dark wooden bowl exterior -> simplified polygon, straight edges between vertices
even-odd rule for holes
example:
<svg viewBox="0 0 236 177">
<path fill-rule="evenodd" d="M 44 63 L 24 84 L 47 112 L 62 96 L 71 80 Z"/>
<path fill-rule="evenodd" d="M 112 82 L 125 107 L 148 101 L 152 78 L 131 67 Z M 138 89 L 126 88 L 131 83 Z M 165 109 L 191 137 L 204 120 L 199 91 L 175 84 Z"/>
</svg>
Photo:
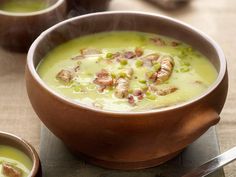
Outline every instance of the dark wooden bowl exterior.
<svg viewBox="0 0 236 177">
<path fill-rule="evenodd" d="M 199 137 L 211 126 L 218 123 L 220 114 L 226 98 L 228 87 L 228 79 L 227 75 L 226 62 L 222 51 L 215 42 L 202 33 L 182 23 L 166 17 L 151 14 L 124 12 L 109 12 L 105 13 L 100 13 L 78 17 L 59 24 L 48 30 L 35 41 L 29 52 L 26 70 L 26 82 L 29 98 L 35 111 L 44 124 L 70 148 L 74 152 L 91 162 L 105 167 L 119 169 L 136 169 L 154 166 L 162 163 L 177 155 L 180 151 Z M 46 54 L 52 49 L 60 44 L 76 37 L 92 33 L 108 31 L 113 30 L 130 30 L 162 34 L 187 42 L 207 56 L 216 68 L 219 74 L 218 79 L 208 91 L 194 100 L 172 107 L 149 111 L 136 113 L 125 113 L 102 111 L 80 105 L 59 96 L 53 91 L 47 87 L 39 77 L 35 69 L 42 58 Z"/>
<path fill-rule="evenodd" d="M 48 11 L 41 11 L 30 13 L 19 14 L 15 13 L 7 13 L 3 11 L 0 11 L 0 45 L 9 50 L 20 52 L 27 52 L 29 48 L 32 43 L 40 34 L 42 32 L 57 23 L 65 19 L 66 17 L 66 1 L 63 1 L 61 4 L 52 9 Z M 59 0 L 50 0 L 54 4 Z M 0 0 L 0 4 L 1 3 L 5 0 Z"/>
</svg>

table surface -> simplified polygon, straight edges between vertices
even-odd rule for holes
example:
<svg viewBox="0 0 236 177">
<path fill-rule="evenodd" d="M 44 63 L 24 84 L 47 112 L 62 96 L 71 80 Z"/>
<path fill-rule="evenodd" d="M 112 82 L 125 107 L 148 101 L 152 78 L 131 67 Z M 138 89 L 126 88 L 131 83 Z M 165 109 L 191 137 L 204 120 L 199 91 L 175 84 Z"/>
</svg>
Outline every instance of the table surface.
<svg viewBox="0 0 236 177">
<path fill-rule="evenodd" d="M 175 11 L 165 11 L 143 0 L 113 0 L 110 6 L 109 10 L 132 10 L 150 12 L 162 14 L 170 16 L 186 22 L 210 35 L 213 38 L 220 44 L 224 51 L 228 62 L 229 82 L 230 82 L 228 95 L 226 103 L 221 115 L 222 118 L 217 128 L 221 151 L 223 152 L 236 145 L 236 120 L 233 115 L 236 115 L 236 109 L 234 109 L 234 105 L 236 105 L 236 88 L 236 74 L 236 63 L 233 61 L 236 60 L 236 56 L 233 52 L 236 48 L 236 39 L 235 35 L 236 29 L 236 0 L 193 0 L 189 6 Z M 24 73 L 26 58 L 26 54 L 11 53 L 0 48 L 0 130 L 13 133 L 22 137 L 28 141 L 39 151 L 40 133 L 40 122 L 33 110 L 29 102 L 25 88 Z M 225 171 L 226 177 L 236 177 L 236 162 L 225 167 Z"/>
</svg>

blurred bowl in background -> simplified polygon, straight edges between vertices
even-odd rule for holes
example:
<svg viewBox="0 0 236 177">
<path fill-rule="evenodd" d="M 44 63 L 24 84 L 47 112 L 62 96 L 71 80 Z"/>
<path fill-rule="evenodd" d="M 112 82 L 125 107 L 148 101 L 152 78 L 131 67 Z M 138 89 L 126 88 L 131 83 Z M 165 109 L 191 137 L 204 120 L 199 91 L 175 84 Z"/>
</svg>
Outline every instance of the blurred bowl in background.
<svg viewBox="0 0 236 177">
<path fill-rule="evenodd" d="M 154 5 L 156 5 L 161 8 L 167 10 L 175 10 L 185 6 L 189 4 L 191 0 L 145 0 L 153 4 Z"/>
<path fill-rule="evenodd" d="M 37 153 L 33 147 L 28 143 L 24 140 L 14 135 L 9 133 L 3 132 L 0 131 L 0 145 L 4 145 L 9 146 L 18 150 L 24 153 L 32 162 L 32 168 L 28 177 L 40 177 L 42 176 L 41 169 L 41 164 Z M 1 173 L 0 175 L 1 177 Z"/>
<path fill-rule="evenodd" d="M 49 5 L 46 8 L 38 11 L 30 12 L 15 12 L 5 11 L 0 9 L 0 45 L 5 48 L 15 51 L 20 52 L 26 52 L 29 48 L 32 42 L 37 38 L 40 33 L 55 24 L 65 19 L 66 17 L 66 0 L 43 0 Z M 0 6 L 7 1 L 8 0 L 0 0 Z"/>
<path fill-rule="evenodd" d="M 73 11 L 78 13 L 79 14 L 83 14 L 87 13 L 103 11 L 107 10 L 111 1 L 112 0 L 67 0 L 68 6 L 69 11 Z"/>
</svg>

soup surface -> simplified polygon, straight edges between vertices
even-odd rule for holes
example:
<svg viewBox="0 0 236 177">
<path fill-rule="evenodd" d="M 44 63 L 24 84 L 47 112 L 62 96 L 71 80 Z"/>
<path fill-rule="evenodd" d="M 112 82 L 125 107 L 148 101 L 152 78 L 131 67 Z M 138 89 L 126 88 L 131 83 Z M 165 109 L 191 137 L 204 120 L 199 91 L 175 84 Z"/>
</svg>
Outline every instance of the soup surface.
<svg viewBox="0 0 236 177">
<path fill-rule="evenodd" d="M 21 13 L 28 12 L 33 12 L 42 10 L 48 7 L 49 6 L 47 2 L 42 0 L 6 0 L 5 2 L 0 4 L 0 10 L 6 11 L 9 12 Z"/>
<path fill-rule="evenodd" d="M 99 33 L 78 38 L 65 43 L 57 47 L 48 53 L 46 57 L 42 60 L 37 69 L 39 75 L 46 84 L 53 90 L 65 97 L 86 105 L 96 107 L 100 109 L 118 111 L 140 111 L 160 108 L 178 104 L 194 98 L 203 93 L 216 79 L 217 75 L 217 71 L 207 58 L 190 46 L 180 41 L 154 34 L 126 31 L 121 32 L 113 32 Z"/>
<path fill-rule="evenodd" d="M 13 177 L 11 176 L 18 177 L 28 177 L 29 174 L 32 168 L 32 162 L 24 153 L 19 150 L 9 146 L 4 145 L 0 145 L 0 177 Z"/>
</svg>

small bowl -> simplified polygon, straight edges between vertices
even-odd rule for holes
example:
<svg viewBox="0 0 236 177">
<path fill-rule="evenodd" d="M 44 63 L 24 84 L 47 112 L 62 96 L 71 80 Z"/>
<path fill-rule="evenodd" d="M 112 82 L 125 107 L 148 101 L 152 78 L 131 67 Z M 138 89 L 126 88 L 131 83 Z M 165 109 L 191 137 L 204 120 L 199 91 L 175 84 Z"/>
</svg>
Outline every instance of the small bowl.
<svg viewBox="0 0 236 177">
<path fill-rule="evenodd" d="M 40 33 L 50 27 L 66 18 L 66 0 L 43 0 L 49 3 L 49 7 L 39 11 L 22 13 L 17 13 L 0 10 L 0 45 L 5 48 L 15 51 L 20 52 L 26 52 L 29 48 L 33 41 L 37 38 Z M 0 0 L 0 4 L 4 2 L 8 0 Z"/>
<path fill-rule="evenodd" d="M 40 177 L 42 176 L 41 171 L 41 166 L 39 158 L 37 153 L 33 147 L 28 143 L 24 140 L 14 135 L 9 133 L 3 132 L 0 131 L 0 145 L 5 145 L 13 147 L 21 151 L 27 155 L 31 160 L 33 164 L 33 165 L 32 169 L 28 177 Z"/>
<path fill-rule="evenodd" d="M 74 152 L 81 155 L 90 162 L 104 167 L 118 169 L 137 169 L 150 167 L 158 165 L 174 157 L 186 147 L 204 133 L 211 126 L 216 125 L 219 121 L 219 115 L 224 105 L 228 89 L 228 79 L 226 61 L 222 50 L 216 42 L 206 35 L 198 30 L 180 21 L 167 17 L 155 14 L 136 12 L 100 12 L 69 19 L 54 26 L 43 33 L 38 37 L 31 47 L 28 54 L 26 70 L 26 83 L 28 95 L 32 105 L 42 122 Z M 188 43 L 205 55 L 215 67 L 218 73 L 217 79 L 204 93 L 195 98 L 183 103 L 168 107 L 152 110 L 133 112 L 123 112 L 102 110 L 84 105 L 62 96 L 51 89 L 44 82 L 37 73 L 36 69 L 43 57 L 54 48 L 61 44 L 78 37 L 86 35 L 114 30 L 119 31 L 136 31 L 161 34 Z"/>
<path fill-rule="evenodd" d="M 67 0 L 68 5 L 68 9 L 71 10 L 76 11 L 80 14 L 82 14 L 94 12 L 104 11 L 108 9 L 109 3 L 112 1 L 110 0 Z"/>
</svg>

